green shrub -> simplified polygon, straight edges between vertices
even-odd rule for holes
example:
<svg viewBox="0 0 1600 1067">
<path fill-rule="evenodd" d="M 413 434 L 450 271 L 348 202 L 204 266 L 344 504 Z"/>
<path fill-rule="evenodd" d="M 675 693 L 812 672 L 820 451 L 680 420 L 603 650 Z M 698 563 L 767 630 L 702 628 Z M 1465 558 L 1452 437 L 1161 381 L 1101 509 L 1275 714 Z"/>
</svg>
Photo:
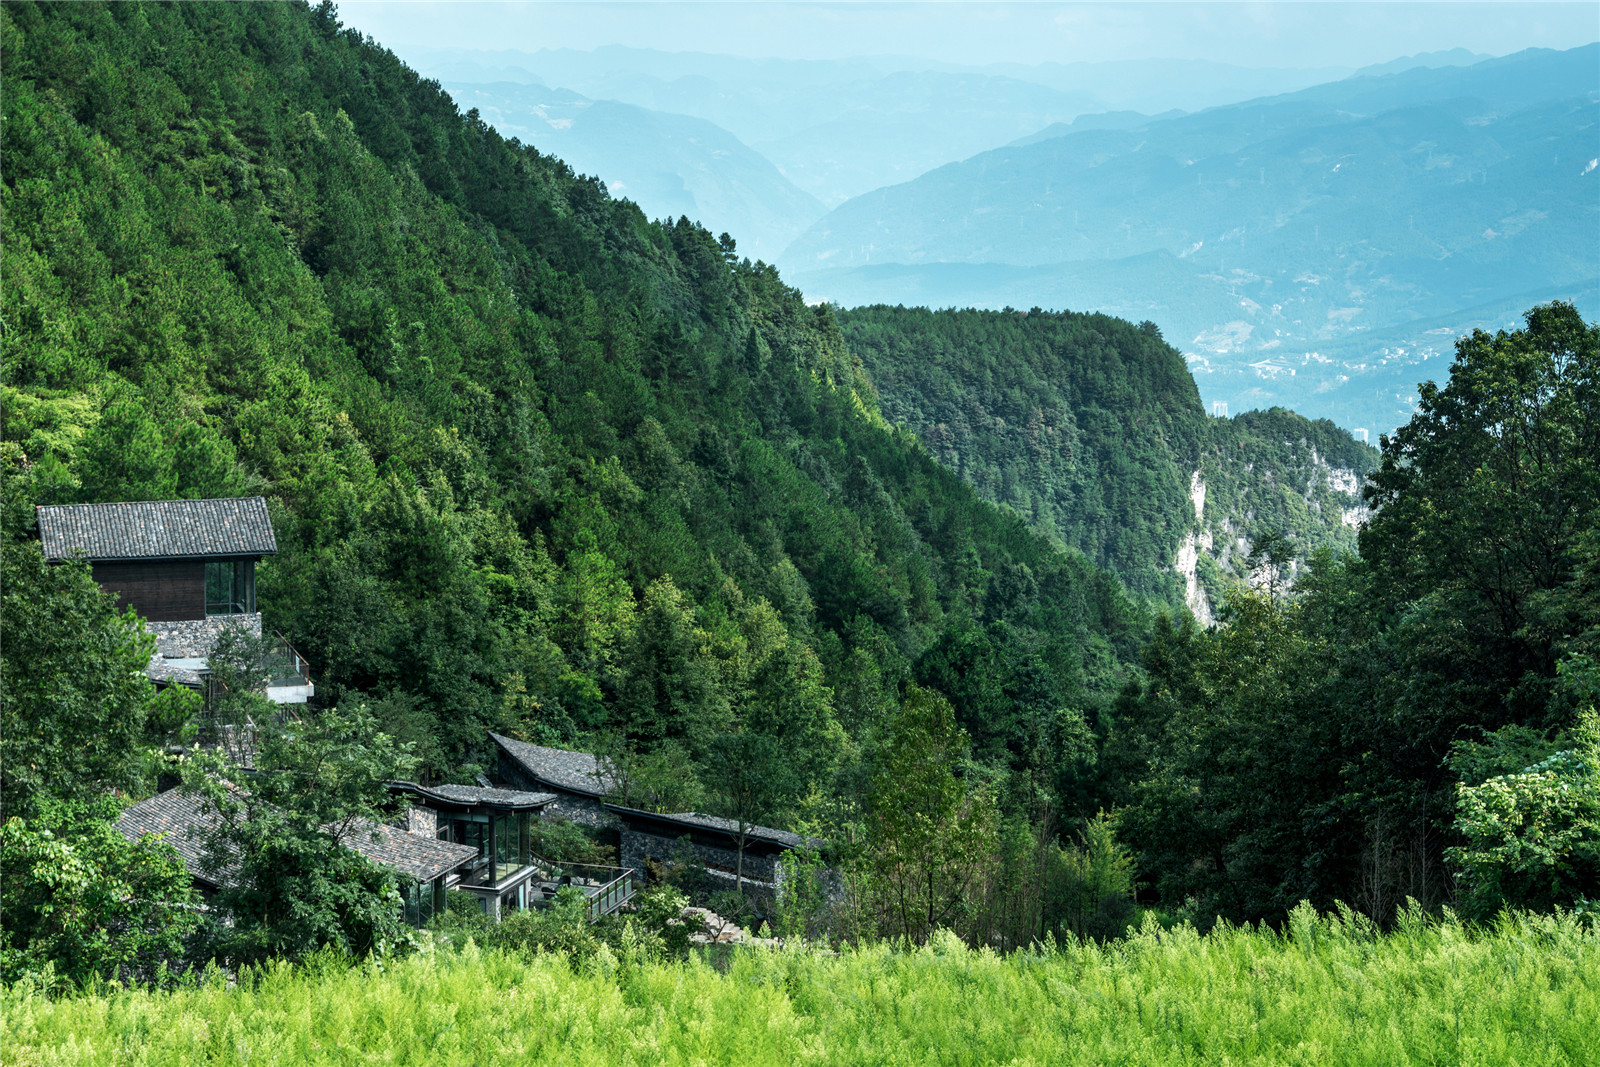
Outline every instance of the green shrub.
<svg viewBox="0 0 1600 1067">
<path fill-rule="evenodd" d="M 1582 906 L 1600 898 L 1600 716 L 1591 709 L 1582 712 L 1572 748 L 1559 751 L 1518 773 L 1496 775 L 1475 786 L 1458 786 L 1456 827 L 1466 842 L 1447 851 L 1447 858 L 1460 869 L 1464 892 L 1462 903 L 1467 914 L 1485 919 L 1505 907 L 1552 908 Z"/>
<path fill-rule="evenodd" d="M 0 826 L 0 981 L 14 982 L 26 977 L 45 983 L 81 984 L 95 978 L 147 982 L 183 970 L 188 941 L 202 924 L 199 899 L 182 859 L 169 845 L 151 838 L 130 843 L 112 823 L 117 813 L 115 801 L 107 796 L 94 803 L 54 802 L 36 797 L 40 816 L 29 822 L 13 817 Z"/>
</svg>

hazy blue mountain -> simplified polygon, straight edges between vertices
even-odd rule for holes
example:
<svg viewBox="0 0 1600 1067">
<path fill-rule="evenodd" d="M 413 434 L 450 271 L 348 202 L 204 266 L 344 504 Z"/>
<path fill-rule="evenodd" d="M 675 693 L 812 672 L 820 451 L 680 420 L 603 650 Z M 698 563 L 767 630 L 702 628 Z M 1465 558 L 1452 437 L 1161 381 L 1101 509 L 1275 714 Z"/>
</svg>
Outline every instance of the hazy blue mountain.
<svg viewBox="0 0 1600 1067">
<path fill-rule="evenodd" d="M 1064 92 L 1017 79 L 980 74 L 933 71 L 897 71 L 875 79 L 832 85 L 826 94 L 811 90 L 774 104 L 789 125 L 798 114 L 815 120 L 784 135 L 751 141 L 793 180 L 832 206 L 858 193 L 906 181 L 938 166 L 997 146 L 1052 123 L 1069 120 L 1086 111 L 1104 110 L 1098 100 L 1087 92 Z"/>
<path fill-rule="evenodd" d="M 1346 77 L 1356 72 L 1350 67 L 1297 68 L 1245 67 L 1215 61 L 1171 59 L 1138 59 L 1039 65 L 1005 64 L 986 67 L 986 71 L 1023 79 L 1065 91 L 1091 92 L 1111 109 L 1157 113 L 1175 109 L 1191 111 L 1300 90 L 1307 87 Z"/>
<path fill-rule="evenodd" d="M 1119 129 L 1070 129 L 1064 135 L 992 151 L 851 201 L 819 220 L 779 261 L 808 295 L 850 305 L 880 303 L 1097 309 L 1156 323 L 1187 354 L 1206 397 L 1240 407 L 1274 403 L 1383 430 L 1403 420 L 1416 382 L 1443 372 L 1452 328 L 1508 322 L 1531 303 L 1556 297 L 1572 298 L 1590 315 L 1600 306 L 1600 171 L 1593 166 L 1600 119 L 1600 45 L 1564 52 L 1532 51 L 1463 68 L 1414 68 L 1397 74 L 1357 77 L 1285 95 Z"/>
<path fill-rule="evenodd" d="M 500 79 L 473 75 L 474 67 L 512 74 L 512 80 L 558 86 L 596 100 L 607 99 L 656 111 L 696 117 L 716 124 L 769 158 L 789 180 L 830 206 L 880 186 L 902 182 L 950 161 L 961 159 L 1082 113 L 1105 110 L 1105 105 L 1088 90 L 1066 91 L 995 73 L 926 69 L 926 63 L 889 57 L 830 61 L 780 61 L 609 47 L 587 52 L 564 50 L 517 52 L 409 51 L 405 57 L 448 86 Z"/>
<path fill-rule="evenodd" d="M 1397 73 L 1420 67 L 1471 66 L 1495 57 L 1488 54 L 1473 52 L 1465 48 L 1459 48 L 1423 53 L 1398 58 L 1385 63 L 1371 65 L 1358 69 L 1353 76 L 1376 76 Z"/>
<path fill-rule="evenodd" d="M 737 234 L 741 252 L 755 258 L 771 259 L 824 210 L 822 204 L 784 177 L 771 162 L 724 129 L 704 119 L 661 112 L 608 100 L 592 100 L 568 90 L 508 82 L 477 84 L 445 82 L 445 88 L 463 109 L 474 108 L 505 137 L 516 137 L 566 161 L 576 172 L 600 176 L 614 195 L 635 201 L 652 218 L 685 216 L 715 232 Z"/>
<path fill-rule="evenodd" d="M 1007 147 L 1018 147 L 1089 130 L 1127 130 L 1143 128 L 1153 122 L 1179 117 L 1186 113 L 1181 110 L 1173 109 L 1159 115 L 1152 115 L 1130 110 L 1113 111 L 1081 115 L 1069 123 L 1055 123 L 1010 143 Z"/>
</svg>

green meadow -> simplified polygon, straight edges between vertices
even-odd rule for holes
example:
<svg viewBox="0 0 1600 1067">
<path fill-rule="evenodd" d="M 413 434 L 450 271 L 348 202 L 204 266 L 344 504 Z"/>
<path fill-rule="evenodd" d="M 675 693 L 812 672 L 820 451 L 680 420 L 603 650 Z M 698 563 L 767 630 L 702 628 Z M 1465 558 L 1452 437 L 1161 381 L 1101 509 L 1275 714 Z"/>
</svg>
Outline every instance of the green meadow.
<svg viewBox="0 0 1600 1067">
<path fill-rule="evenodd" d="M 1302 906 L 1281 933 L 1262 928 L 1162 929 L 1155 923 L 1110 944 L 1076 943 L 1005 955 L 967 948 L 955 936 L 936 936 L 928 947 L 904 952 L 881 946 L 842 951 L 740 949 L 723 958 L 636 962 L 605 949 L 578 965 L 561 956 L 440 950 L 393 961 L 350 966 L 326 957 L 301 966 L 275 965 L 230 982 L 219 975 L 169 991 L 101 989 L 53 1000 L 18 984 L 2 993 L 6 1064 L 420 1064 L 949 1064 L 1595 1064 L 1600 1056 L 1600 927 L 1570 916 L 1509 916 L 1487 930 L 1405 915 L 1391 933 L 1379 934 L 1357 916 L 1317 916 Z"/>
</svg>

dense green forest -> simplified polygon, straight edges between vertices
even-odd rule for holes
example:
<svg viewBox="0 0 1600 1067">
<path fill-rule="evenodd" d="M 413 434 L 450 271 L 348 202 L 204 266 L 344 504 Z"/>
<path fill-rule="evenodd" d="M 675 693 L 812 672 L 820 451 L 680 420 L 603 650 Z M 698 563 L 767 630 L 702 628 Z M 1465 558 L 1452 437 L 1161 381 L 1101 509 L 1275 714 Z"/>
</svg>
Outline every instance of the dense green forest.
<svg viewBox="0 0 1600 1067">
<path fill-rule="evenodd" d="M 484 757 L 485 726 L 558 743 L 614 731 L 637 743 L 675 741 L 704 763 L 710 738 L 781 700 L 800 747 L 840 755 L 840 726 L 857 736 L 894 707 L 902 680 L 925 672 L 929 650 L 971 642 L 1002 660 L 1028 660 L 1035 689 L 990 722 L 988 708 L 963 708 L 980 741 L 1003 763 L 1025 716 L 1105 704 L 1147 623 L 1115 582 L 988 507 L 876 414 L 876 398 L 827 309 L 811 309 L 771 271 L 686 221 L 658 224 L 533 148 L 506 141 L 379 48 L 337 27 L 330 9 L 112 6 L 7 9 L 6 435 L 20 494 L 45 502 L 265 492 L 275 501 L 281 552 L 261 573 L 264 610 L 313 662 L 333 701 L 370 700 L 391 732 L 423 745 L 431 774 L 459 774 Z"/>
<path fill-rule="evenodd" d="M 467 782 L 487 768 L 487 731 L 610 753 L 644 802 L 820 832 L 844 894 L 780 901 L 772 920 L 815 939 L 930 941 L 941 928 L 998 947 L 1122 932 L 1140 899 L 1174 921 L 1282 920 L 1298 902 L 1353 905 L 1379 925 L 1420 906 L 1591 908 L 1600 891 L 1600 331 L 1563 303 L 1532 309 L 1525 329 L 1462 339 L 1448 386 L 1424 388 L 1418 415 L 1374 455 L 1330 426 L 1278 411 L 1207 420 L 1181 361 L 1152 328 L 1094 316 L 812 308 L 771 269 L 687 220 L 655 221 L 534 147 L 508 140 L 337 19 L 331 4 L 12 4 L 3 7 L 4 657 L 0 776 L 5 979 L 59 964 L 58 979 L 153 975 L 166 958 L 209 959 L 174 855 L 109 830 L 120 797 L 144 795 L 194 708 L 141 686 L 149 643 L 76 566 L 46 567 L 33 540 L 34 503 L 265 494 L 281 548 L 258 576 L 266 620 L 312 660 L 321 704 L 253 770 L 292 819 L 235 836 L 251 857 L 228 960 L 402 945 L 384 874 L 347 858 L 319 867 L 333 802 L 376 816 L 385 772 Z M 1218 627 L 1197 625 L 1172 568 L 1186 541 Z M 337 788 L 308 792 L 296 752 L 342 752 Z M 1343 509 L 1374 508 L 1353 543 Z M 1360 505 L 1348 483 L 1373 471 Z"/>
<path fill-rule="evenodd" d="M 1186 592 L 1177 562 L 1185 538 L 1206 563 L 1190 566 L 1211 604 L 1220 604 L 1230 578 L 1246 578 L 1249 547 L 1271 533 L 1290 537 L 1304 557 L 1318 548 L 1354 549 L 1356 526 L 1345 517 L 1361 507 L 1360 485 L 1378 455 L 1327 420 L 1313 421 L 1280 409 L 1215 420 L 1206 416 L 1182 354 L 1164 342 L 1155 323 L 1134 324 L 1099 314 L 875 307 L 840 312 L 843 334 L 878 389 L 883 417 L 914 432 L 927 450 L 981 493 L 1120 576 L 1137 593 L 1183 604 Z"/>
</svg>

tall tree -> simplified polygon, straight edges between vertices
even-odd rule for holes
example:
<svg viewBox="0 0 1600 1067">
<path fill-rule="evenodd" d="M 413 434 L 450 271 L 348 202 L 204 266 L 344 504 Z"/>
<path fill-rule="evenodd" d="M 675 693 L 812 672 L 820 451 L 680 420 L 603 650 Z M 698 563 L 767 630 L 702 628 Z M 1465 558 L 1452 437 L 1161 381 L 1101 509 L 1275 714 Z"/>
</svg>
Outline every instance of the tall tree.
<svg viewBox="0 0 1600 1067">
<path fill-rule="evenodd" d="M 860 860 L 882 931 L 922 944 L 940 926 L 960 929 L 979 902 L 976 896 L 983 875 L 998 846 L 994 800 L 986 788 L 963 781 L 953 770 L 966 755 L 970 741 L 956 722 L 952 706 L 939 693 L 910 684 L 871 787 L 865 850 Z"/>
<path fill-rule="evenodd" d="M 219 953 L 235 961 L 301 956 L 325 945 L 356 954 L 377 950 L 406 936 L 394 876 L 345 846 L 388 818 L 390 802 L 385 782 L 404 776 L 413 762 L 410 751 L 379 731 L 375 719 L 363 706 L 351 710 L 329 709 L 300 719 L 259 721 L 252 772 L 243 778 L 221 754 L 200 755 L 186 766 L 184 788 L 202 798 L 203 809 L 216 817 L 205 835 L 205 865 L 224 885 L 214 904 L 230 921 L 220 933 Z"/>
<path fill-rule="evenodd" d="M 31 817 L 41 797 L 89 800 L 112 788 L 130 789 L 144 777 L 141 756 L 147 743 L 186 723 L 196 706 L 191 694 L 179 688 L 156 691 L 145 674 L 155 645 L 132 608 L 120 611 L 95 582 L 86 563 L 49 564 L 44 560 L 37 541 L 0 544 L 0 635 L 0 800 L 5 816 Z"/>
<path fill-rule="evenodd" d="M 1376 513 L 1360 534 L 1361 557 L 1381 573 L 1390 604 L 1415 601 L 1456 621 L 1456 636 L 1441 635 L 1420 682 L 1435 688 L 1434 699 L 1455 703 L 1487 727 L 1513 719 L 1534 722 L 1570 709 L 1549 708 L 1561 638 L 1578 621 L 1550 611 L 1553 595 L 1574 582 L 1580 571 L 1580 537 L 1600 526 L 1600 327 L 1585 323 L 1573 305 L 1555 302 L 1528 311 L 1525 328 L 1491 335 L 1480 330 L 1460 340 L 1447 385 L 1422 384 L 1417 414 L 1383 443 L 1383 463 L 1370 479 L 1367 496 Z"/>
<path fill-rule="evenodd" d="M 714 741 L 709 758 L 709 777 L 713 790 L 715 812 L 735 822 L 736 848 L 736 890 L 742 893 L 745 850 L 749 833 L 759 820 L 772 820 L 792 801 L 801 780 L 790 753 L 786 753 L 777 739 L 769 734 L 742 730 L 723 734 Z"/>
</svg>

